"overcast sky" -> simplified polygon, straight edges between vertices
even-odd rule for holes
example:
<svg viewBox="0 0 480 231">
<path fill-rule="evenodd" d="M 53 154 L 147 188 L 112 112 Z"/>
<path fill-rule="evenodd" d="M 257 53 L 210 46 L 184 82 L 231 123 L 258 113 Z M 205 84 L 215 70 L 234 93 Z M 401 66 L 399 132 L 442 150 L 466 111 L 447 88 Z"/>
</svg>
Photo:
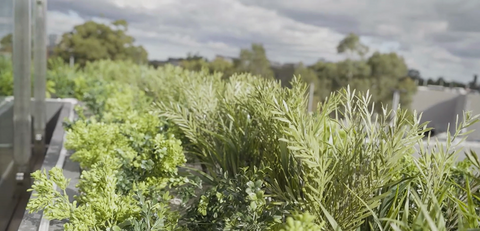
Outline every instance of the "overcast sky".
<svg viewBox="0 0 480 231">
<path fill-rule="evenodd" d="M 86 20 L 125 19 L 130 23 L 130 34 L 148 50 L 150 59 L 165 59 L 169 57 L 183 57 L 189 52 L 212 58 L 216 55 L 238 56 L 240 48 L 248 48 L 252 42 L 263 43 L 270 60 L 284 63 L 301 61 L 307 64 L 313 63 L 322 58 L 333 61 L 344 58 L 336 54 L 336 45 L 349 32 L 357 33 L 371 49 L 383 52 L 395 51 L 404 57 L 408 66 L 419 70 L 424 78 L 442 76 L 446 79 L 466 82 L 471 80 L 474 73 L 480 73 L 480 1 L 474 0 L 231 0 L 49 0 L 49 15 L 48 22 L 49 32 L 59 34 L 71 30 L 73 26 Z"/>
</svg>

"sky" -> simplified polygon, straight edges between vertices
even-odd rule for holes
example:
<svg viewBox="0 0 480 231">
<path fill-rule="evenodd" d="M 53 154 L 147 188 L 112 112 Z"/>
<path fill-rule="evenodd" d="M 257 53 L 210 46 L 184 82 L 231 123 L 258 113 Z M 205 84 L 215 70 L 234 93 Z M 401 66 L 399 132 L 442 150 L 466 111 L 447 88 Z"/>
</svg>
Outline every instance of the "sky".
<svg viewBox="0 0 480 231">
<path fill-rule="evenodd" d="M 309 65 L 320 59 L 335 61 L 346 58 L 336 53 L 336 47 L 340 40 L 351 32 L 358 34 L 371 51 L 396 52 L 403 56 L 409 68 L 419 69 L 423 78 L 437 78 L 441 76 L 445 79 L 466 82 L 471 81 L 475 73 L 480 73 L 480 4 L 479 0 L 307 0 L 81 0 L 48 0 L 48 27 L 49 33 L 61 34 L 72 29 L 76 25 L 91 19 L 102 22 L 107 22 L 117 19 L 126 19 L 129 23 L 129 33 L 136 38 L 137 44 L 141 44 L 147 49 L 150 59 L 162 60 L 171 57 L 183 57 L 190 53 L 197 53 L 211 59 L 216 55 L 237 56 L 241 48 L 247 48 L 253 43 L 262 43 L 266 49 L 268 58 L 272 61 L 285 63 L 290 62 L 302 62 Z"/>
</svg>

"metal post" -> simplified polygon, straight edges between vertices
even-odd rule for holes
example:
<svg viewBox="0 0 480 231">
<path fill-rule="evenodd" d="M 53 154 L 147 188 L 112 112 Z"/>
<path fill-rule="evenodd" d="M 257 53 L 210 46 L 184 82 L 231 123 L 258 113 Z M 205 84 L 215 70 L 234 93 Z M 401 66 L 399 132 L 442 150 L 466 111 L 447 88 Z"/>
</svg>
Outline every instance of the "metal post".
<svg viewBox="0 0 480 231">
<path fill-rule="evenodd" d="M 14 85 L 14 116 L 13 120 L 14 126 L 14 160 L 19 168 L 17 174 L 17 180 L 23 182 L 25 174 L 29 172 L 28 165 L 31 155 L 31 119 L 30 115 L 31 81 L 30 73 L 31 57 L 31 0 L 14 0 L 14 22 L 13 45 Z"/>
<path fill-rule="evenodd" d="M 74 66 L 74 58 L 73 54 L 70 55 L 69 64 L 72 69 Z"/>
<path fill-rule="evenodd" d="M 46 79 L 47 57 L 47 51 L 46 46 L 47 42 L 46 25 L 46 14 L 47 0 L 36 0 L 35 9 L 35 24 L 34 47 L 34 75 L 35 79 L 34 84 L 35 109 L 34 114 L 35 149 L 35 156 L 40 157 L 45 151 L 45 142 L 46 112 L 46 106 L 45 102 L 46 94 Z"/>
<path fill-rule="evenodd" d="M 399 103 L 400 99 L 400 91 L 397 89 L 395 89 L 393 94 L 392 107 L 392 120 L 391 124 L 393 125 L 396 119 L 396 116 Z"/>
<path fill-rule="evenodd" d="M 309 99 L 308 106 L 308 112 L 312 112 L 313 108 L 313 104 L 314 92 L 314 85 L 313 81 L 310 85 Z"/>
</svg>

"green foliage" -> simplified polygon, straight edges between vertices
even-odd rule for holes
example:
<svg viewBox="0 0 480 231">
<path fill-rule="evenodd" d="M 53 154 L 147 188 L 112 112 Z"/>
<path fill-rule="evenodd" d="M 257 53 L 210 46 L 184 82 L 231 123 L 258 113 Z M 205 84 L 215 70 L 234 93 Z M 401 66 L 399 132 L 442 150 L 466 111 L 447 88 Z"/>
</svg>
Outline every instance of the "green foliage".
<svg viewBox="0 0 480 231">
<path fill-rule="evenodd" d="M 140 212 L 139 217 L 142 219 L 138 219 L 133 218 L 128 220 L 120 225 L 113 228 L 113 230 L 117 230 L 140 231 L 148 230 L 153 231 L 167 231 L 180 230 L 176 225 L 178 217 L 174 215 L 171 215 L 170 207 L 166 206 L 170 197 L 168 193 L 150 198 L 146 198 L 140 192 L 137 197 L 139 202 Z"/>
<path fill-rule="evenodd" d="M 65 202 L 66 206 L 55 206 L 49 219 L 69 219 L 69 223 L 65 224 L 65 230 L 83 230 L 87 229 L 104 230 L 130 222 L 137 230 L 149 223 L 143 219 L 151 219 L 157 228 L 168 226 L 172 230 L 176 223 L 175 213 L 170 211 L 168 201 L 171 197 L 163 191 L 168 187 L 184 183 L 185 179 L 178 177 L 176 167 L 185 163 L 180 142 L 172 137 L 166 138 L 163 134 L 158 133 L 160 124 L 152 124 L 153 115 L 147 114 L 141 117 L 130 117 L 126 124 L 89 122 L 80 120 L 73 124 L 68 133 L 66 147 L 77 151 L 71 158 L 78 161 L 84 170 L 78 187 L 80 194 L 73 203 Z M 59 200 L 60 195 L 51 194 L 52 186 L 58 174 L 54 170 L 55 175 L 49 179 L 37 172 L 33 175 L 36 183 L 31 187 L 37 192 L 36 197 L 30 201 L 27 209 L 32 212 L 44 209 L 48 201 Z M 146 211 L 146 206 L 153 207 L 153 211 Z M 163 197 L 162 201 L 155 201 L 158 196 Z M 143 196 L 153 201 L 146 203 Z"/>
<path fill-rule="evenodd" d="M 409 213 L 405 221 L 408 227 L 413 227 L 425 217 L 419 206 L 436 201 L 419 187 L 429 180 L 420 176 L 421 170 L 417 169 L 418 164 L 413 157 L 416 144 L 423 144 L 424 125 L 419 123 L 416 115 L 412 116 L 408 111 L 399 111 L 397 119 L 392 127 L 388 119 L 390 112 L 385 107 L 377 118 L 372 110 L 371 96 L 343 90 L 329 97 L 312 116 L 306 113 L 305 86 L 298 81 L 292 83 L 292 89 L 282 88 L 279 84 L 245 75 L 233 76 L 224 85 L 213 79 L 205 79 L 199 76 L 177 76 L 177 81 L 192 87 L 184 88 L 182 100 L 178 102 L 170 100 L 160 106 L 160 113 L 181 128 L 191 144 L 187 150 L 199 156 L 205 165 L 209 177 L 216 183 L 226 176 L 233 180 L 242 169 L 261 169 L 265 171 L 267 186 L 264 191 L 274 195 L 273 200 L 279 204 L 295 204 L 297 208 L 314 215 L 316 225 L 324 223 L 327 230 L 349 230 L 392 229 L 390 219 L 401 220 L 397 215 Z M 420 199 L 405 207 L 404 195 L 412 195 L 415 191 Z M 449 205 L 440 202 L 438 213 L 448 209 L 443 206 L 456 206 L 451 200 Z M 424 155 L 443 155 L 440 151 Z M 210 92 L 211 86 L 216 86 L 217 92 Z M 443 175 L 431 172 L 432 177 Z M 450 185 L 445 181 L 437 185 Z M 449 222 L 456 223 L 451 218 Z"/>
<path fill-rule="evenodd" d="M 288 217 L 284 226 L 280 231 L 315 231 L 322 230 L 323 228 L 323 222 L 321 225 L 317 225 L 314 221 L 315 219 L 316 218 L 309 213 L 307 212 L 303 214 L 295 214 L 291 217 Z"/>
<path fill-rule="evenodd" d="M 258 175 L 248 176 L 248 171 L 244 171 L 233 178 L 227 176 L 226 174 L 215 180 L 214 185 L 207 190 L 200 196 L 198 201 L 191 207 L 182 222 L 190 230 L 269 230 L 281 221 L 282 213 L 287 213 L 277 206 L 269 201 L 272 198 L 267 197 L 264 190 L 265 184 Z"/>
<path fill-rule="evenodd" d="M 407 77 L 405 78 L 401 78 L 397 84 L 397 88 L 400 89 L 400 103 L 401 105 L 410 106 L 413 100 L 414 95 L 417 91 L 417 86 L 412 78 Z"/>
<path fill-rule="evenodd" d="M 449 136 L 445 145 L 430 149 L 425 147 L 423 134 L 428 130 L 415 113 L 399 109 L 396 121 L 388 121 L 391 112 L 387 106 L 376 110 L 372 106 L 376 96 L 341 88 L 341 84 L 348 83 L 362 89 L 371 75 L 385 80 L 390 74 L 397 79 L 395 87 L 410 86 L 409 79 L 401 79 L 402 59 L 392 55 L 378 55 L 370 61 L 347 61 L 336 63 L 318 63 L 314 72 L 323 74 L 321 81 L 331 84 L 338 83 L 339 90 L 320 103 L 314 113 L 307 113 L 307 86 L 302 79 L 294 78 L 289 88 L 285 88 L 278 82 L 248 74 L 234 74 L 229 78 L 205 68 L 196 72 L 168 65 L 157 69 L 137 65 L 130 61 L 99 61 L 90 63 L 80 70 L 70 70 L 71 78 L 63 84 L 73 89 L 64 94 L 74 95 L 85 102 L 87 110 L 79 110 L 80 120 L 68 124 L 67 147 L 76 151 L 72 158 L 81 164 L 83 171 L 78 188 L 81 194 L 71 203 L 62 191 L 54 192 L 54 183 L 63 189 L 68 182 L 58 170 L 34 174 L 34 196 L 27 209 L 32 212 L 44 209 L 51 219 L 67 219 L 66 230 L 342 230 L 462 230 L 480 228 L 478 210 L 479 202 L 480 162 L 474 153 L 468 154 L 468 160 L 457 165 L 458 145 L 467 134 L 460 132 L 478 120 L 466 113 L 464 122 L 457 125 L 457 133 Z M 300 66 L 296 72 L 310 82 L 313 77 L 311 69 Z M 345 78 L 335 80 L 336 72 Z M 91 118 L 85 112 L 95 113 Z"/>
<path fill-rule="evenodd" d="M 331 62 L 318 62 L 311 67 L 316 72 L 317 76 L 318 82 L 315 86 L 319 88 L 315 93 L 317 99 L 324 100 L 330 92 L 337 91 L 348 86 L 352 89 L 362 92 L 369 90 L 372 95 L 371 103 L 388 107 L 392 107 L 393 89 L 399 89 L 401 93 L 400 98 L 400 104 L 402 108 L 409 109 L 413 96 L 416 92 L 417 88 L 415 83 L 412 79 L 407 77 L 408 72 L 407 67 L 403 59 L 395 53 L 383 54 L 376 52 L 366 60 L 362 59 L 358 60 L 349 59 L 335 63 Z M 360 53 L 362 57 L 364 53 L 355 49 L 365 50 L 364 46 L 359 42 L 358 37 L 347 36 L 339 45 L 339 51 L 345 52 L 348 51 Z M 382 106 L 376 107 L 376 112 L 382 114 Z"/>
<path fill-rule="evenodd" d="M 222 78 L 227 78 L 234 74 L 235 68 L 234 64 L 227 61 L 221 58 L 216 57 L 213 61 L 209 62 L 208 62 L 204 59 L 198 59 L 200 58 L 192 59 L 187 59 L 182 61 L 180 66 L 188 70 L 196 71 L 207 70 L 212 74 L 218 73 L 222 73 Z"/>
<path fill-rule="evenodd" d="M 0 56 L 0 96 L 12 96 L 13 94 L 14 83 L 13 78 L 13 70 L 12 61 L 10 57 Z M 49 98 L 56 92 L 56 87 L 55 82 L 47 78 L 46 87 L 46 97 Z M 31 93 L 33 96 L 34 76 L 33 66 L 32 64 L 31 81 Z"/>
<path fill-rule="evenodd" d="M 0 39 L 0 52 L 7 52 L 11 53 L 13 49 L 13 37 L 12 33 L 6 35 Z"/>
<path fill-rule="evenodd" d="M 315 87 L 314 98 L 314 105 L 325 100 L 331 92 L 337 91 L 348 86 L 352 89 L 362 92 L 370 91 L 372 95 L 371 103 L 392 107 L 393 90 L 401 89 L 400 104 L 402 108 L 409 109 L 413 96 L 416 92 L 416 85 L 412 78 L 406 78 L 408 74 L 407 67 L 403 59 L 395 53 L 383 54 L 376 52 L 370 57 L 366 58 L 369 48 L 361 43 L 359 36 L 350 33 L 337 46 L 337 52 L 348 54 L 347 59 L 337 62 L 318 62 L 308 68 L 301 64 L 286 64 L 279 67 L 271 66 L 266 56 L 265 50 L 261 44 L 252 44 L 252 49 L 242 49 L 238 59 L 231 63 L 219 58 L 209 62 L 200 57 L 190 57 L 183 61 L 181 66 L 189 70 L 196 71 L 207 70 L 211 73 L 220 72 L 223 78 L 227 78 L 236 73 L 247 73 L 268 78 L 274 77 L 282 82 L 282 86 L 291 87 L 290 83 L 294 75 L 299 75 L 309 84 L 313 83 Z M 382 113 L 381 106 L 376 107 L 377 113 Z"/>
<path fill-rule="evenodd" d="M 350 55 L 354 53 L 362 57 L 368 52 L 368 47 L 363 44 L 360 42 L 360 38 L 356 34 L 350 33 L 341 41 L 337 47 L 337 52 L 340 53 L 347 53 L 347 51 Z"/>
<path fill-rule="evenodd" d="M 81 87 L 75 81 L 79 78 L 75 68 L 72 68 L 60 58 L 56 57 L 57 58 L 52 58 L 48 59 L 47 80 L 54 83 L 54 87 L 55 91 L 53 93 L 54 96 L 61 98 L 73 97 L 80 98 L 75 92 L 76 88 Z"/>
<path fill-rule="evenodd" d="M 88 62 L 104 59 L 121 60 L 131 60 L 137 63 L 146 63 L 148 54 L 142 46 L 135 46 L 133 37 L 127 35 L 128 25 L 126 21 L 122 20 L 112 22 L 112 25 L 107 25 L 90 21 L 85 22 L 84 24 L 75 26 L 72 32 L 65 33 L 62 37 L 60 43 L 56 46 L 54 51 L 56 56 L 60 57 L 67 62 L 72 54 L 75 58 L 75 62 L 83 66 Z"/>
<path fill-rule="evenodd" d="M 184 69 L 195 71 L 199 71 L 203 69 L 204 68 L 208 68 L 208 64 L 209 65 L 207 61 L 203 59 L 191 59 L 189 60 L 183 60 L 181 63 L 181 67 L 186 68 Z"/>
<path fill-rule="evenodd" d="M 303 80 L 308 83 L 314 83 L 318 82 L 318 80 L 316 74 L 313 70 L 308 68 L 303 65 L 303 63 L 300 63 L 298 67 L 296 68 L 295 69 L 294 75 L 296 76 L 300 76 L 302 79 Z"/>
<path fill-rule="evenodd" d="M 64 200 L 65 206 L 55 206 L 50 219 L 69 219 L 69 223 L 65 224 L 65 230 L 104 229 L 130 222 L 137 228 L 142 227 L 147 223 L 144 219 L 154 219 L 155 226 L 161 227 L 166 226 L 174 227 L 176 223 L 175 219 L 176 215 L 169 210 L 168 200 L 172 198 L 167 194 L 158 194 L 171 185 L 181 184 L 185 181 L 177 176 L 176 166 L 181 165 L 185 162 L 179 141 L 172 138 L 166 139 L 159 134 L 154 138 L 149 137 L 154 129 L 141 123 L 141 119 L 150 125 L 150 121 L 145 118 L 139 118 L 140 123 L 131 122 L 123 127 L 116 124 L 104 124 L 93 122 L 87 125 L 83 120 L 75 123 L 68 134 L 68 147 L 77 150 L 72 159 L 79 161 L 83 170 L 78 186 L 80 194 L 73 203 Z M 34 175 L 35 182 L 32 188 L 37 192 L 36 197 L 30 201 L 27 209 L 32 212 L 44 209 L 48 201 L 63 199 L 59 195 L 51 194 L 52 186 L 52 181 L 58 185 L 55 179 L 59 177 L 56 171 L 51 181 L 37 171 Z M 141 138 L 145 139 L 144 143 L 140 143 L 134 138 Z M 153 201 L 146 204 L 143 195 Z M 145 206 L 154 207 L 153 211 L 146 210 Z M 163 201 L 155 201 L 158 196 L 162 197 Z M 147 218 L 143 217 L 142 213 L 147 213 Z M 68 213 L 65 208 L 75 212 Z M 157 218 L 151 217 L 152 211 Z M 143 152 L 136 152 L 136 150 L 143 150 Z M 139 193 L 143 193 L 138 197 Z"/>
<path fill-rule="evenodd" d="M 170 200 L 174 198 L 168 193 L 170 187 L 177 187 L 186 183 L 187 179 L 179 176 L 177 167 L 186 163 L 181 142 L 165 129 L 165 125 L 158 116 L 148 112 L 146 96 L 136 88 L 127 88 L 125 83 L 119 82 L 106 83 L 112 75 L 102 76 L 97 74 L 98 79 L 101 83 L 97 85 L 88 85 L 84 90 L 83 99 L 87 101 L 87 108 L 101 115 L 89 118 L 82 117 L 69 125 L 65 147 L 75 151 L 71 158 L 79 163 L 82 168 L 81 179 L 77 187 L 80 193 L 73 202 L 69 202 L 65 192 L 61 194 L 52 194 L 55 179 L 64 176 L 56 170 L 50 173 L 53 177 L 48 178 L 46 173 L 37 172 L 33 175 L 35 181 L 32 189 L 37 192 L 26 208 L 32 213 L 46 208 L 52 211 L 49 219 L 69 219 L 65 226 L 65 230 L 143 230 L 147 228 L 153 230 L 176 230 L 179 215 L 171 209 Z M 63 204 L 47 207 L 53 201 L 61 200 Z M 95 70 L 94 66 L 86 66 L 85 74 Z M 94 90 L 96 95 L 89 96 Z M 101 95 L 105 98 L 96 97 Z"/>
<path fill-rule="evenodd" d="M 13 68 L 12 64 L 11 59 L 6 57 L 0 56 L 0 96 L 9 96 L 13 95 Z"/>
<path fill-rule="evenodd" d="M 212 73 L 218 72 L 223 73 L 223 78 L 228 78 L 233 75 L 235 70 L 233 69 L 235 68 L 234 64 L 225 60 L 221 58 L 216 58 L 211 62 L 209 64 L 209 69 L 210 69 Z"/>
<path fill-rule="evenodd" d="M 372 89 L 373 94 L 375 98 L 375 102 L 380 103 L 387 104 L 387 103 L 391 105 L 392 93 L 392 89 L 397 88 L 402 78 L 407 76 L 408 70 L 403 58 L 394 53 L 382 54 L 375 52 L 368 60 L 368 64 L 371 68 L 371 72 L 375 85 Z M 408 86 L 409 82 L 403 82 L 403 84 Z M 404 90 L 411 90 L 408 88 Z M 412 81 L 410 84 L 414 84 Z"/>
<path fill-rule="evenodd" d="M 243 73 L 245 72 L 250 73 L 254 75 L 261 76 L 265 78 L 273 78 L 273 73 L 270 67 L 270 63 L 266 55 L 266 51 L 261 44 L 252 44 L 251 49 L 242 49 L 240 53 L 239 62 L 237 68 L 237 72 Z"/>
</svg>

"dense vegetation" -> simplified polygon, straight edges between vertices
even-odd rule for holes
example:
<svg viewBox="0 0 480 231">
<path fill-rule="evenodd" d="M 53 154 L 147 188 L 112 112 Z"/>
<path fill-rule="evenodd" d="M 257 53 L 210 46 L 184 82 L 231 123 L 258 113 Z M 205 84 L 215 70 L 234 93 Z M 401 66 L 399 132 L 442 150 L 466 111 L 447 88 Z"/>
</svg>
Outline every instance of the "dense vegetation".
<svg viewBox="0 0 480 231">
<path fill-rule="evenodd" d="M 68 62 L 72 56 L 75 62 L 81 66 L 85 66 L 86 62 L 104 59 L 121 60 L 130 60 L 136 63 L 147 63 L 148 59 L 148 53 L 143 47 L 134 45 L 135 40 L 132 36 L 128 35 L 128 23 L 124 20 L 115 20 L 110 25 L 94 22 L 96 21 L 88 21 L 82 24 L 75 26 L 72 31 L 63 34 L 59 42 L 55 47 L 51 47 L 49 53 L 50 57 L 59 57 Z M 0 54 L 5 53 L 11 53 L 13 45 L 13 37 L 11 33 L 0 39 Z M 32 47 L 34 46 L 32 41 Z"/>
<path fill-rule="evenodd" d="M 239 55 L 228 60 L 220 56 L 210 61 L 198 55 L 178 59 L 182 67 L 189 70 L 199 71 L 206 68 L 210 73 L 222 72 L 224 78 L 228 78 L 234 73 L 248 73 L 259 76 L 281 80 L 283 86 L 289 87 L 294 75 L 301 75 L 304 82 L 315 85 L 314 98 L 314 107 L 318 102 L 323 102 L 330 93 L 349 86 L 359 91 L 365 91 L 369 88 L 372 95 L 372 102 L 390 108 L 394 89 L 401 90 L 400 105 L 408 110 L 417 85 L 432 84 L 456 87 L 465 87 L 465 84 L 454 82 L 449 83 L 441 77 L 436 81 L 423 78 L 418 70 L 408 69 L 402 57 L 393 52 L 386 54 L 375 52 L 368 57 L 369 48 L 360 42 L 359 36 L 350 33 L 337 46 L 338 53 L 343 54 L 346 59 L 338 62 L 319 61 L 311 65 L 307 66 L 301 63 L 280 65 L 271 63 L 267 57 L 266 51 L 262 44 L 252 44 L 251 49 L 241 49 Z M 124 20 L 117 20 L 108 25 L 91 21 L 75 26 L 71 32 L 63 34 L 59 43 L 49 52 L 52 58 L 59 57 L 67 63 L 72 56 L 77 64 L 82 67 L 88 62 L 105 59 L 118 60 L 130 60 L 136 63 L 147 63 L 148 54 L 143 47 L 134 45 L 135 39 L 128 35 L 128 23 Z M 12 51 L 12 37 L 10 33 L 0 40 L 0 52 L 7 53 Z M 476 82 L 471 82 L 468 87 L 477 89 Z M 6 95 L 12 91 L 7 89 L 7 91 L 0 91 L 0 95 Z M 151 61 L 152 66 L 158 66 L 159 62 Z M 6 79 L 5 84 L 10 80 L 9 76 L 0 76 Z"/>
<path fill-rule="evenodd" d="M 128 30 L 128 23 L 124 20 L 117 20 L 108 25 L 92 21 L 88 21 L 83 24 L 75 26 L 73 30 L 70 32 L 63 34 L 61 40 L 54 50 L 54 56 L 59 57 L 66 61 L 68 61 L 72 55 L 75 59 L 75 62 L 82 66 L 86 64 L 87 61 L 93 61 L 102 59 L 123 60 L 131 60 L 137 63 L 146 63 L 148 59 L 148 55 L 145 49 L 141 46 L 134 46 L 135 39 L 127 34 Z"/>
<path fill-rule="evenodd" d="M 70 157 L 82 167 L 77 196 L 71 202 L 66 192 L 69 182 L 58 168 L 33 173 L 33 197 L 26 208 L 31 212 L 42 211 L 48 219 L 66 221 L 65 230 L 268 230 L 300 231 L 305 230 L 471 230 L 480 228 L 479 200 L 480 166 L 476 153 L 469 153 L 466 161 L 457 163 L 456 154 L 462 150 L 458 146 L 467 134 L 460 132 L 478 120 L 466 111 L 465 120 L 457 125 L 457 133 L 449 135 L 446 147 L 426 148 L 424 144 L 427 124 L 419 124 L 418 115 L 413 116 L 406 110 L 399 110 L 395 121 L 390 121 L 391 89 L 403 89 L 402 105 L 407 106 L 416 87 L 413 81 L 420 75 L 408 71 L 402 58 L 394 53 L 387 54 L 375 53 L 366 58 L 368 47 L 364 46 L 356 35 L 351 34 L 339 43 L 338 50 L 348 58 L 337 63 L 319 62 L 312 66 L 299 65 L 280 74 L 270 66 L 265 50 L 259 43 L 242 50 L 238 58 L 231 63 L 219 58 L 209 62 L 199 57 L 190 57 L 178 67 L 168 65 L 157 68 L 144 65 L 146 54 L 142 47 L 133 46 L 133 38 L 126 35 L 127 23 L 118 21 L 109 26 L 88 22 L 64 35 L 55 52 L 58 57 L 49 59 L 47 94 L 53 97 L 75 97 L 83 103 L 76 108 L 79 118 L 66 124 L 67 136 L 66 147 L 76 153 Z M 0 95 L 11 95 L 13 91 L 12 67 L 9 59 L 0 59 Z M 317 107 L 313 113 L 307 112 L 307 82 L 316 84 Z M 71 68 L 66 62 L 71 52 L 75 53 L 77 65 Z M 3 50 L 11 46 L 11 37 L 1 40 Z M 419 158 L 413 156 L 417 151 Z"/>
<path fill-rule="evenodd" d="M 359 36 L 349 33 L 338 45 L 337 50 L 339 54 L 343 54 L 346 59 L 338 62 L 319 61 L 312 65 L 306 67 L 303 63 L 279 66 L 273 66 L 267 58 L 266 52 L 261 44 L 252 44 L 251 49 L 241 49 L 239 56 L 231 62 L 219 57 L 210 62 L 200 56 L 189 57 L 181 62 L 181 66 L 187 69 L 197 71 L 208 69 L 211 73 L 220 72 L 225 73 L 223 77 L 228 78 L 233 73 L 247 73 L 268 78 L 274 78 L 282 81 L 282 86 L 291 87 L 290 83 L 294 75 L 300 75 L 305 82 L 315 86 L 314 99 L 316 103 L 323 102 L 330 93 L 349 86 L 353 89 L 363 92 L 369 90 L 372 95 L 371 102 L 384 106 L 388 108 L 392 106 L 393 91 L 397 88 L 401 92 L 400 103 L 402 107 L 408 109 L 412 100 L 412 96 L 416 93 L 417 87 L 413 77 L 409 76 L 408 68 L 403 58 L 394 52 L 385 54 L 374 51 L 370 58 L 366 56 L 369 48 L 360 42 Z M 381 113 L 381 106 L 377 112 Z"/>
<path fill-rule="evenodd" d="M 77 97 L 86 106 L 77 108 L 79 119 L 68 124 L 67 148 L 75 150 L 73 158 L 83 169 L 78 187 L 80 194 L 70 203 L 65 189 L 69 182 L 58 169 L 34 173 L 34 197 L 26 208 L 31 212 L 43 211 L 49 219 L 66 220 L 65 230 L 464 230 L 480 227 L 478 210 L 479 161 L 473 152 L 467 161 L 456 164 L 457 142 L 467 134 L 451 134 L 446 148 L 426 149 L 423 142 L 426 126 L 411 118 L 402 110 L 393 125 L 388 121 L 389 109 L 377 117 L 372 110 L 371 96 L 365 93 L 356 93 L 346 88 L 333 93 L 312 113 L 307 113 L 306 86 L 301 79 L 293 79 L 290 88 L 282 87 L 279 82 L 247 74 L 236 74 L 225 80 L 222 73 L 212 73 L 205 69 L 195 73 L 179 67 L 167 66 L 156 69 L 126 61 L 97 61 L 77 70 L 60 61 L 51 60 L 49 76 L 56 81 L 55 92 L 63 97 Z M 467 113 L 467 121 L 458 124 L 459 132 L 478 120 Z M 412 157 L 415 151 L 421 152 L 419 158 Z"/>
</svg>

